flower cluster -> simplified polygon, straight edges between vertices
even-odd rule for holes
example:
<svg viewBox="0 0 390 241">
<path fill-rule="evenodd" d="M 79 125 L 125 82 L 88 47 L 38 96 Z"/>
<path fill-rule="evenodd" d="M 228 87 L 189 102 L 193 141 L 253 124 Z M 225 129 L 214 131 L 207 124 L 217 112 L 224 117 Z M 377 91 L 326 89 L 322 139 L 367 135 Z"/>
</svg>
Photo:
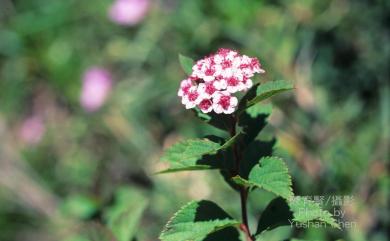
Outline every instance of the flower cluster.
<svg viewBox="0 0 390 241">
<path fill-rule="evenodd" d="M 226 114 L 230 114 L 234 112 L 238 103 L 238 99 L 233 94 L 237 92 L 248 90 L 253 84 L 251 78 L 256 73 L 262 73 L 266 72 L 262 68 L 257 58 L 252 58 L 245 55 L 241 55 L 236 51 L 228 49 L 219 49 L 216 53 L 198 61 L 192 68 L 192 74 L 181 82 L 180 87 L 177 95 L 182 98 L 182 103 L 188 109 L 198 107 L 202 112 L 207 113 L 213 111 L 218 114 L 222 113 Z"/>
</svg>

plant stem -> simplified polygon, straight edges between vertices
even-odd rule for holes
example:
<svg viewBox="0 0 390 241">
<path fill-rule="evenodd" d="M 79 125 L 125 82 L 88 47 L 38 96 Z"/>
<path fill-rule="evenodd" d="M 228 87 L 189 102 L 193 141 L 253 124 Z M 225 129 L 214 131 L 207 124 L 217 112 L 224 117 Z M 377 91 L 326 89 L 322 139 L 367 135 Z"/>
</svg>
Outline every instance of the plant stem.
<svg viewBox="0 0 390 241">
<path fill-rule="evenodd" d="M 241 210 L 242 216 L 242 223 L 240 226 L 240 228 L 245 234 L 247 241 L 254 241 L 251 235 L 248 224 L 247 207 L 248 188 L 241 186 L 240 189 Z M 235 163 L 235 169 L 234 171 L 235 175 L 239 175 L 240 169 L 241 154 L 236 143 L 234 143 L 233 146 L 233 152 Z M 232 126 L 230 133 L 232 137 L 236 135 L 236 130 L 237 118 L 234 118 Z"/>
<path fill-rule="evenodd" d="M 248 241 L 253 241 L 249 228 L 248 224 L 247 211 L 247 195 L 248 193 L 246 188 L 245 187 L 241 187 L 240 192 L 241 206 L 242 216 L 243 228 L 246 235 Z"/>
</svg>

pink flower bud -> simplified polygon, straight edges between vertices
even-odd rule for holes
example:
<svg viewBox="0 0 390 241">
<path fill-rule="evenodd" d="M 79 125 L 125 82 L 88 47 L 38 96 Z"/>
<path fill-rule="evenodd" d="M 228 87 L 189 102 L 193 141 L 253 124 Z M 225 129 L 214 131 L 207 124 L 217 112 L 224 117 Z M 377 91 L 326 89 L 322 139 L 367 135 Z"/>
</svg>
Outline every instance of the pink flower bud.
<svg viewBox="0 0 390 241">
<path fill-rule="evenodd" d="M 24 120 L 20 127 L 19 132 L 19 136 L 23 142 L 24 142 L 31 145 L 38 144 L 41 140 L 43 136 L 45 131 L 45 127 L 42 119 L 38 116 L 32 116 Z"/>
<path fill-rule="evenodd" d="M 121 25 L 129 26 L 133 26 L 141 22 L 147 13 L 149 8 L 150 3 L 149 0 L 116 0 L 111 6 L 109 10 L 109 18 L 114 22 Z"/>
<path fill-rule="evenodd" d="M 92 67 L 85 72 L 83 79 L 83 84 L 80 99 L 80 103 L 83 108 L 88 112 L 92 112 L 96 111 L 104 104 L 112 86 L 112 81 L 111 74 L 107 70 L 100 68 L 96 67 Z"/>
</svg>

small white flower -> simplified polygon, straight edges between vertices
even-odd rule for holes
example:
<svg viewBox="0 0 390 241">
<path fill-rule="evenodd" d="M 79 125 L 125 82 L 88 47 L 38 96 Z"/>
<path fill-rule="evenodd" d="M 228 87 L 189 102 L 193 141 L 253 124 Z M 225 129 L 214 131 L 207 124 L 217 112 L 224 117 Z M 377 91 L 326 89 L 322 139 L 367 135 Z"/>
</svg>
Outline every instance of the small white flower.
<svg viewBox="0 0 390 241">
<path fill-rule="evenodd" d="M 246 55 L 243 55 L 241 58 L 241 64 L 248 64 L 248 66 L 251 62 L 251 58 Z"/>
<path fill-rule="evenodd" d="M 191 86 L 193 87 L 190 87 L 187 94 L 182 97 L 182 104 L 184 104 L 186 108 L 186 109 L 190 109 L 196 107 L 194 106 L 198 105 L 201 100 L 200 95 L 196 86 Z"/>
<path fill-rule="evenodd" d="M 234 58 L 239 54 L 235 51 L 232 51 L 232 50 L 228 52 L 225 58 L 226 59 L 231 61 L 235 59 Z"/>
<path fill-rule="evenodd" d="M 237 69 L 239 68 L 242 62 L 242 58 L 239 56 L 238 56 L 234 58 L 232 62 L 232 68 Z"/>
<path fill-rule="evenodd" d="M 217 88 L 215 86 L 215 82 L 206 82 L 204 83 L 200 83 L 198 86 L 198 93 L 200 94 L 201 98 L 205 98 L 208 99 L 212 98 L 212 97 L 217 90 Z"/>
<path fill-rule="evenodd" d="M 233 76 L 234 72 L 232 68 L 225 68 L 222 72 L 222 74 L 221 75 L 225 78 L 229 78 Z"/>
<path fill-rule="evenodd" d="M 241 90 L 242 88 L 242 83 L 237 77 L 231 76 L 233 77 L 230 77 L 226 79 L 227 83 L 227 87 L 226 90 L 231 93 L 234 93 Z"/>
<path fill-rule="evenodd" d="M 219 54 L 215 54 L 214 57 L 214 63 L 218 65 L 221 64 L 224 58 L 223 56 Z"/>
<path fill-rule="evenodd" d="M 209 99 L 203 99 L 203 101 L 202 99 L 198 105 L 199 109 L 204 113 L 208 113 L 212 111 L 213 109 L 213 104 L 211 100 Z"/>
<path fill-rule="evenodd" d="M 241 72 L 245 77 L 250 78 L 254 76 L 254 73 L 250 67 L 246 68 L 241 68 Z"/>
<path fill-rule="evenodd" d="M 227 88 L 227 82 L 225 78 L 221 77 L 217 78 L 214 82 L 214 86 L 215 86 L 217 90 L 223 90 Z"/>
<path fill-rule="evenodd" d="M 229 92 L 224 91 L 222 92 L 217 92 L 214 97 L 213 100 L 213 110 L 218 114 L 222 113 L 226 114 L 230 114 L 234 112 L 238 102 L 237 98 L 233 96 L 231 96 Z"/>
<path fill-rule="evenodd" d="M 180 87 L 178 92 L 178 96 L 182 97 L 182 96 L 187 94 L 189 89 L 193 86 L 192 81 L 189 79 L 184 79 L 186 80 L 182 80 L 180 84 Z"/>
<path fill-rule="evenodd" d="M 242 82 L 245 87 L 245 91 L 246 90 L 252 87 L 253 85 L 253 81 L 250 79 L 244 79 L 244 81 Z"/>
</svg>

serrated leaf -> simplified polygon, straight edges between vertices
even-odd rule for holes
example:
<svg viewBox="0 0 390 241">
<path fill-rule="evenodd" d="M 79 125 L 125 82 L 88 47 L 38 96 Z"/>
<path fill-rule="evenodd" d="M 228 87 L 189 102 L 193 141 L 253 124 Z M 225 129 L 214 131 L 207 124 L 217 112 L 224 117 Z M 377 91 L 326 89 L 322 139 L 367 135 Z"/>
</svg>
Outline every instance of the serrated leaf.
<svg viewBox="0 0 390 241">
<path fill-rule="evenodd" d="M 194 61 L 190 58 L 186 56 L 179 54 L 179 61 L 180 63 L 182 68 L 186 74 L 191 75 L 192 73 L 192 68 L 194 64 Z"/>
<path fill-rule="evenodd" d="M 279 197 L 272 200 L 261 214 L 258 224 L 256 234 L 257 235 L 261 233 L 266 230 L 270 230 L 275 228 L 279 226 L 290 225 L 290 224 L 289 220 L 293 220 L 293 215 L 288 204 L 286 200 L 280 197 Z"/>
<path fill-rule="evenodd" d="M 339 225 L 328 211 L 322 209 L 319 204 L 311 200 L 309 200 L 305 197 L 297 196 L 289 200 L 289 206 L 293 213 L 293 220 L 297 222 L 305 223 L 311 221 L 317 220 L 328 224 L 333 227 L 341 229 Z"/>
<path fill-rule="evenodd" d="M 230 227 L 223 229 L 210 234 L 202 241 L 222 241 L 220 240 L 227 241 L 241 241 L 246 239 L 242 239 L 241 234 L 242 236 L 242 232 L 239 232 L 237 228 L 233 227 Z"/>
<path fill-rule="evenodd" d="M 257 236 L 264 233 L 277 227 L 284 226 L 293 226 L 294 222 L 305 223 L 312 221 L 317 221 L 324 222 L 334 227 L 338 227 L 338 225 L 328 211 L 322 210 L 318 204 L 305 198 L 297 196 L 288 200 L 279 197 L 271 201 L 271 202 L 262 213 L 259 221 L 256 233 Z"/>
<path fill-rule="evenodd" d="M 161 159 L 170 163 L 169 169 L 159 172 L 160 173 L 168 173 L 180 171 L 203 170 L 221 168 L 224 166 L 223 159 L 222 155 L 216 155 L 221 151 L 226 149 L 232 145 L 239 137 L 240 133 L 237 133 L 236 135 L 229 139 L 223 144 L 207 139 L 192 139 L 178 142 L 168 149 L 165 153 Z"/>
<path fill-rule="evenodd" d="M 250 171 L 248 180 L 246 180 L 241 177 L 237 176 L 233 177 L 233 180 L 237 183 L 241 185 L 252 187 L 256 187 L 261 188 L 273 193 L 286 199 L 293 197 L 291 177 L 288 173 L 288 169 L 284 161 L 279 158 L 275 157 L 264 157 L 260 159 L 260 160 L 258 165 L 254 166 L 252 170 Z"/>
<path fill-rule="evenodd" d="M 266 83 L 258 85 L 256 91 L 256 96 L 252 99 L 248 101 L 244 104 L 244 108 L 249 108 L 249 107 L 254 105 L 259 102 L 264 100 L 272 96 L 281 92 L 293 89 L 293 85 L 291 82 L 283 80 L 278 80 L 276 81 L 266 82 Z"/>
<path fill-rule="evenodd" d="M 201 241 L 206 239 L 210 234 L 226 228 L 239 225 L 239 222 L 230 217 L 225 211 L 216 204 L 210 201 L 203 200 L 201 201 L 193 201 L 182 207 L 170 220 L 166 225 L 159 238 L 163 241 Z"/>
<path fill-rule="evenodd" d="M 178 142 L 166 150 L 164 154 L 161 159 L 162 161 L 166 161 L 170 163 L 170 171 L 185 170 L 208 169 L 213 167 L 213 163 L 208 163 L 202 162 L 204 156 L 216 154 L 219 149 L 221 145 L 208 139 L 191 139 Z M 215 160 L 216 163 L 219 160 Z M 162 172 L 167 172 L 167 170 Z"/>
<path fill-rule="evenodd" d="M 104 215 L 107 222 L 109 228 L 111 229 L 115 236 L 117 241 L 128 241 L 133 239 L 137 231 L 138 225 L 143 213 L 146 208 L 148 204 L 148 200 L 138 191 L 133 189 L 127 188 L 121 188 L 116 192 L 114 205 L 107 209 Z"/>
<path fill-rule="evenodd" d="M 248 145 L 245 150 L 243 156 L 243 160 L 240 164 L 240 170 L 239 174 L 242 178 L 247 179 L 248 179 L 249 174 L 253 167 L 259 163 L 258 160 L 259 160 L 263 157 L 270 156 L 272 155 L 274 146 L 276 142 L 276 139 L 274 139 L 267 141 L 255 140 Z"/>
</svg>

